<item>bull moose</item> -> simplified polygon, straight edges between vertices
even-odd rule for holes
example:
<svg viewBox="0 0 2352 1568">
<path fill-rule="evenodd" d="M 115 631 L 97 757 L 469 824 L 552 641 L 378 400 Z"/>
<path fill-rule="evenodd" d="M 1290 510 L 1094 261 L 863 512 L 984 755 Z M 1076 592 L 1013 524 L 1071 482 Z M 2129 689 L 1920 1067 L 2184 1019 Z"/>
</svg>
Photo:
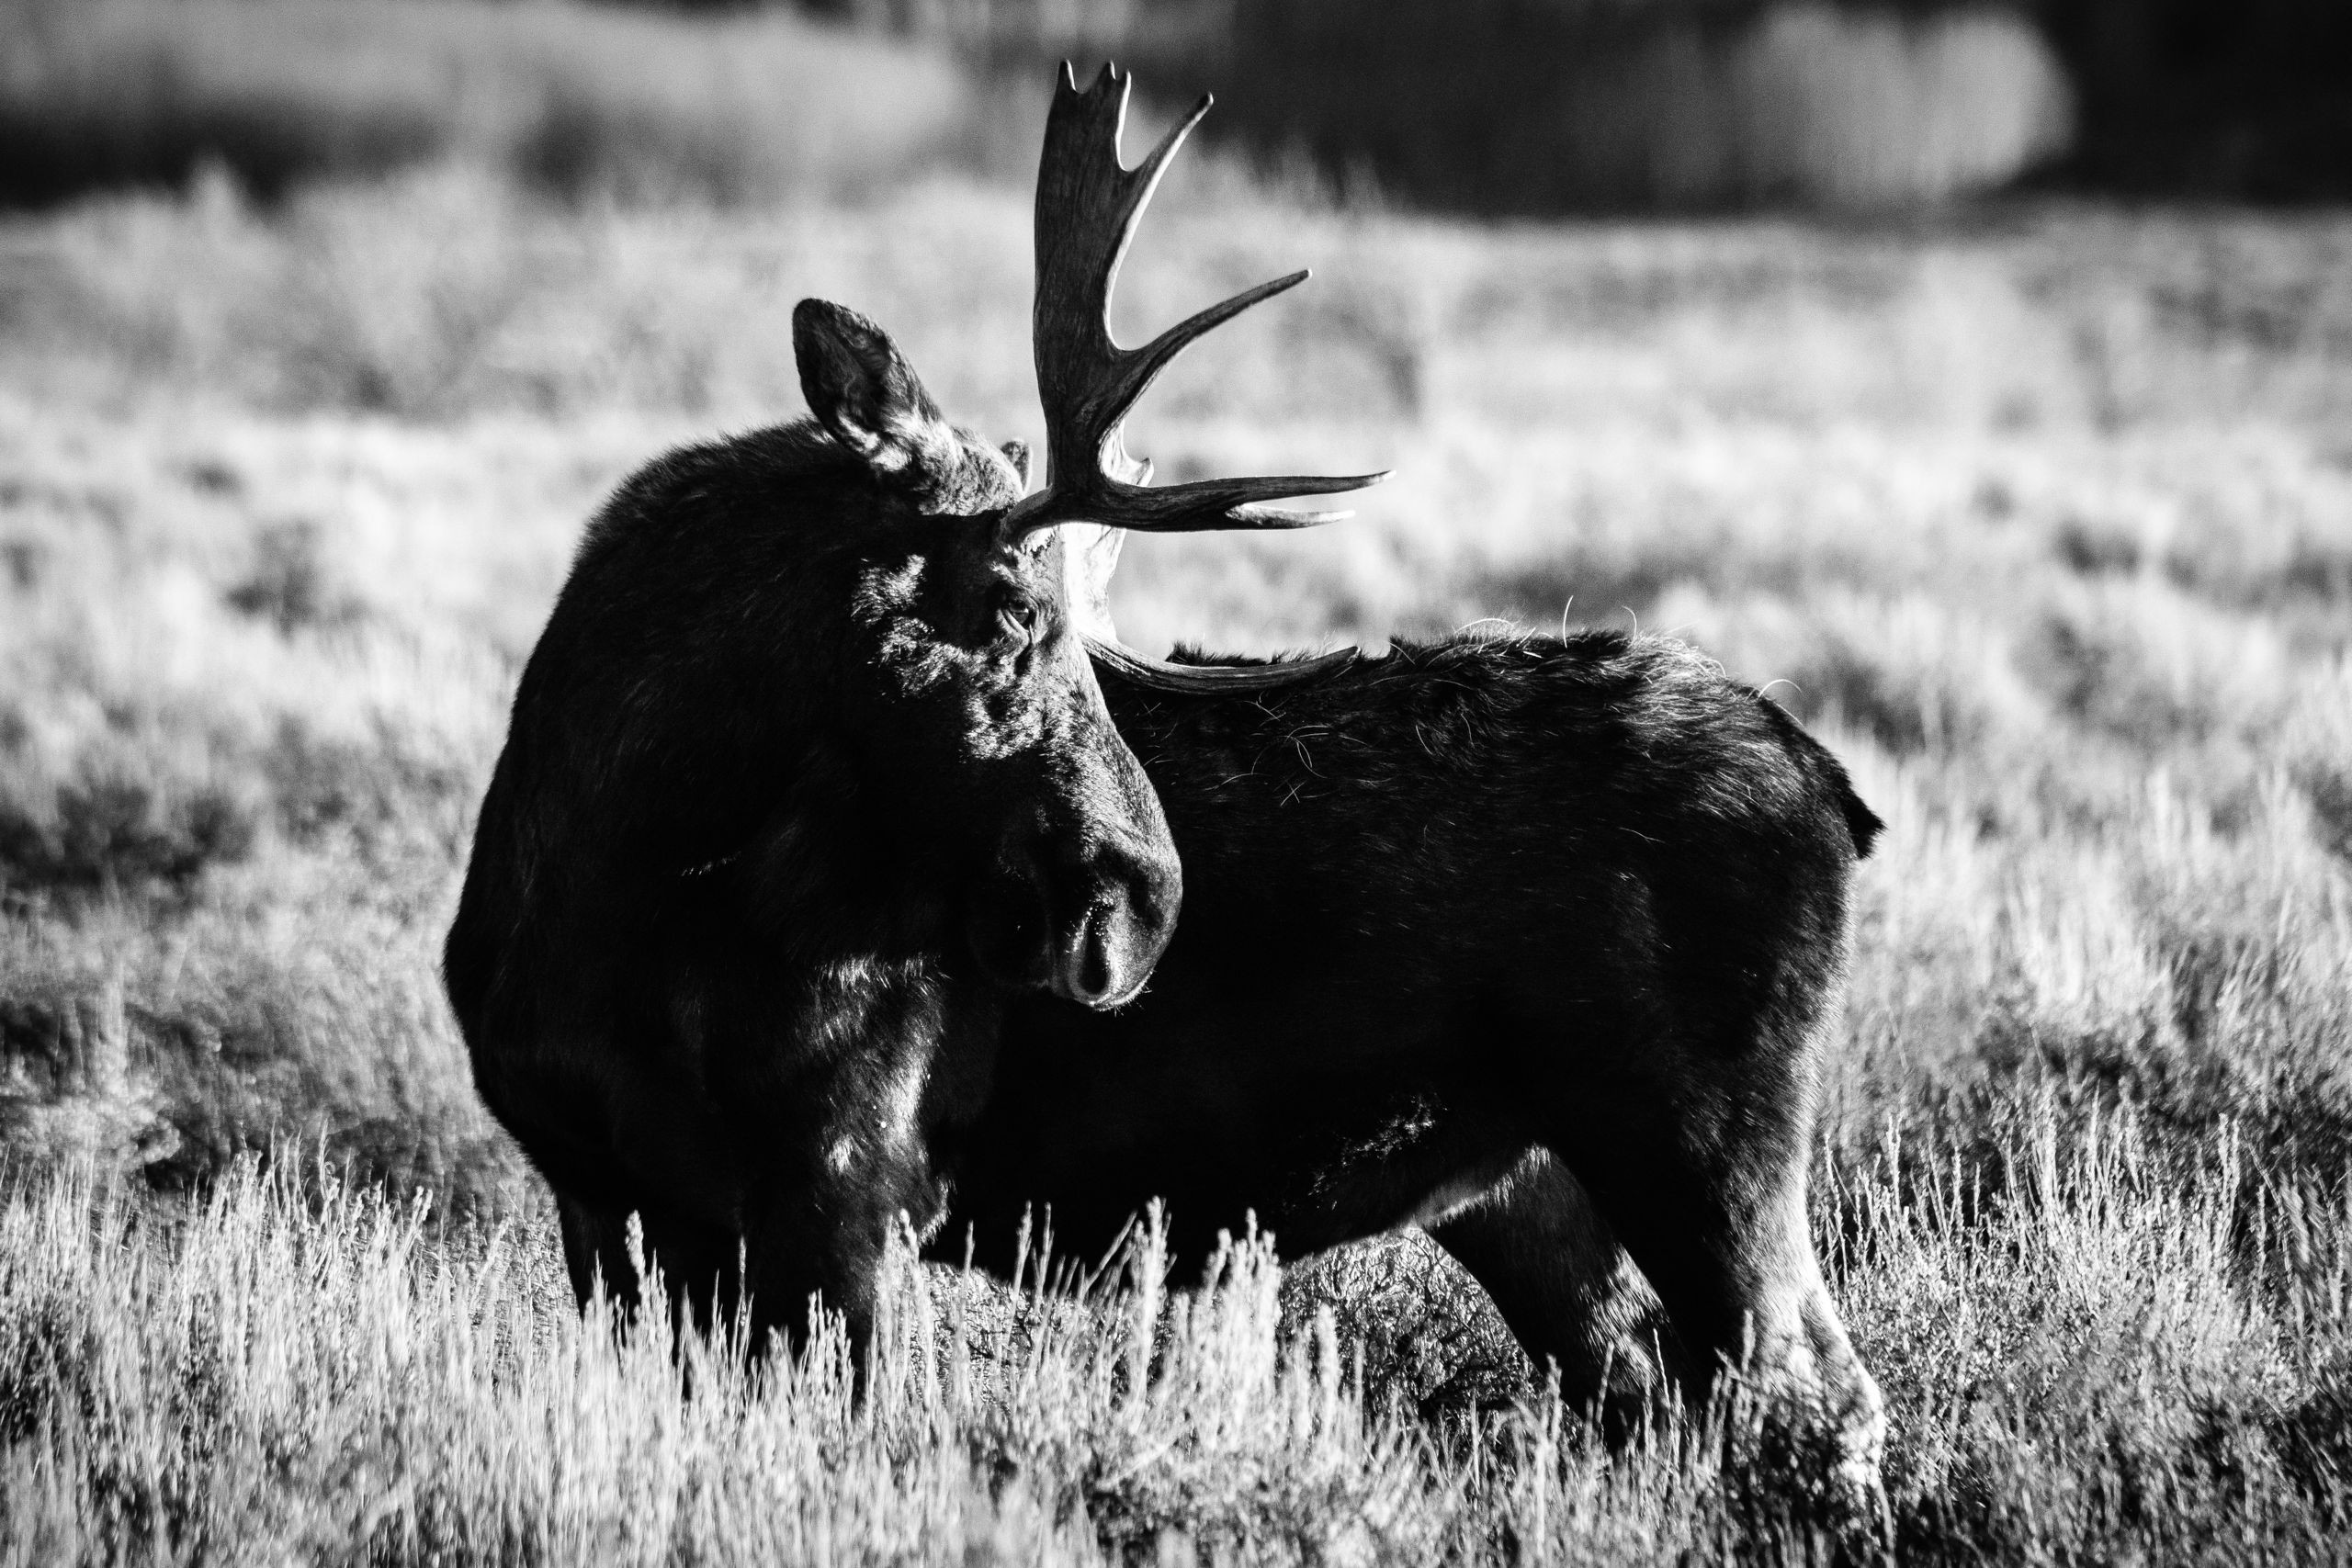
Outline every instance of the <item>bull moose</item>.
<svg viewBox="0 0 2352 1568">
<path fill-rule="evenodd" d="M 853 310 L 809 299 L 794 310 L 794 350 L 812 420 L 670 453 L 625 481 L 591 525 L 517 689 L 508 737 L 486 795 L 443 969 L 480 1092 L 556 1193 L 570 1273 L 584 1302 L 599 1274 L 628 1297 L 628 1217 L 698 1318 L 748 1295 L 751 1327 L 799 1336 L 814 1292 L 866 1337 L 883 1252 L 899 1213 L 935 1216 L 959 1128 L 983 1106 L 1002 998 L 1035 988 L 1090 1010 L 1119 1006 L 1141 989 L 1178 917 L 1182 874 L 1157 798 L 1112 724 L 1066 600 L 1061 523 L 1076 518 L 1151 531 L 1294 527 L 1322 520 L 1267 502 L 1360 488 L 1382 476 L 1211 479 L 1154 490 L 1117 440 L 1125 412 L 1188 343 L 1304 274 L 1212 306 L 1133 352 L 1113 345 L 1100 316 L 1129 230 L 1170 152 L 1126 172 L 1109 141 L 1069 137 L 1072 115 L 1093 123 L 1107 99 L 1073 95 L 1056 108 L 1064 135 L 1046 171 L 1057 223 L 1044 243 L 1038 310 L 1054 463 L 1046 486 L 1026 495 L 1026 449 L 994 446 L 948 423 L 888 337 Z M 1272 690 L 1297 672 L 1238 671 L 1235 687 Z"/>
<path fill-rule="evenodd" d="M 931 836 L 957 785 L 940 752 L 994 733 L 885 699 L 858 663 L 915 656 L 870 626 L 866 581 L 922 573 L 863 536 L 834 579 L 799 587 L 809 554 L 711 528 L 795 511 L 809 528 L 883 510 L 910 458 L 877 466 L 857 443 L 893 421 L 842 415 L 797 333 L 819 423 L 671 460 L 631 483 L 596 527 L 523 685 L 448 958 L 482 1089 L 558 1190 L 575 1284 L 637 1288 L 618 1225 L 640 1210 L 649 1248 L 700 1311 L 750 1285 L 754 1323 L 797 1328 L 805 1292 L 820 1289 L 862 1335 L 882 1235 L 901 1209 L 944 1254 L 1007 1267 L 1020 1213 L 1044 1204 L 1065 1253 L 1100 1248 L 1151 1198 L 1169 1200 L 1180 1255 L 1254 1212 L 1291 1256 L 1419 1222 L 1470 1269 L 1533 1356 L 1555 1359 L 1570 1393 L 1648 1397 L 1662 1376 L 1698 1397 L 1727 1359 L 1825 1407 L 1854 1467 L 1875 1463 L 1881 1403 L 1826 1292 L 1804 1222 L 1805 1169 L 1822 1055 L 1842 991 L 1851 868 L 1879 827 L 1832 757 L 1777 706 L 1669 638 L 1487 637 L 1275 663 L 1145 659 L 1119 646 L 1103 604 L 1118 527 L 1292 525 L 1251 502 L 1362 481 L 1219 481 L 1153 491 L 1120 437 L 1124 414 L 1179 343 L 1117 350 L 1104 325 L 1110 288 L 1144 202 L 1196 111 L 1132 173 L 1117 158 L 1127 82 L 1111 71 L 1083 93 L 1065 71 L 1049 121 L 1037 200 L 1036 358 L 1051 462 L 1046 491 L 1021 500 L 977 442 L 954 448 L 989 480 L 904 519 L 933 552 L 964 551 L 1033 595 L 1058 685 L 1000 682 L 954 711 L 1084 713 L 1037 741 L 989 787 L 954 861 Z M 838 646 L 770 641 L 693 709 L 677 686 L 697 629 L 778 623 L 764 596 L 782 592 Z M 672 642 L 623 623 L 651 551 L 607 565 L 595 552 L 623 528 L 666 541 L 687 516 L 711 534 L 658 595 Z M 780 759 L 704 755 L 753 691 L 773 707 L 843 715 Z M 901 590 L 893 626 L 945 627 L 961 599 L 921 619 Z M 1095 910 L 1114 916 L 1102 976 L 1087 977 Z M 1210 326 L 1295 276 L 1208 310 L 1170 337 Z M 752 461 L 788 435 L 797 466 Z M 1048 763 L 1092 767 L 1091 793 Z"/>
</svg>

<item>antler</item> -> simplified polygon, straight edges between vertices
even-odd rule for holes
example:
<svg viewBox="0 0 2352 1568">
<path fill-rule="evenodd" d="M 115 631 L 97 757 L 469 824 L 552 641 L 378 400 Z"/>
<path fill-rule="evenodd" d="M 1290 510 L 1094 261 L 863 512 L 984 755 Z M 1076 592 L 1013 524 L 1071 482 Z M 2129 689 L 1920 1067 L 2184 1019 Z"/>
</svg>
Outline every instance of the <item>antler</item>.
<svg viewBox="0 0 2352 1568">
<path fill-rule="evenodd" d="M 1014 537 L 1060 523 L 1080 520 L 1152 532 L 1302 527 L 1349 515 L 1278 509 L 1261 503 L 1283 498 L 1348 491 L 1377 483 L 1387 475 L 1217 479 L 1148 490 L 1149 463 L 1126 454 L 1121 434 L 1124 417 L 1168 364 L 1189 344 L 1250 307 L 1306 279 L 1306 270 L 1266 283 L 1193 315 L 1139 349 L 1121 348 L 1109 334 L 1108 306 L 1115 277 L 1137 223 L 1170 157 L 1214 102 L 1206 96 L 1136 170 L 1123 168 L 1117 149 L 1133 77 L 1108 64 L 1091 88 L 1080 92 L 1070 64 L 1064 62 L 1047 124 L 1035 203 L 1035 358 L 1047 431 L 1047 485 L 1014 504 L 1004 524 Z"/>
</svg>

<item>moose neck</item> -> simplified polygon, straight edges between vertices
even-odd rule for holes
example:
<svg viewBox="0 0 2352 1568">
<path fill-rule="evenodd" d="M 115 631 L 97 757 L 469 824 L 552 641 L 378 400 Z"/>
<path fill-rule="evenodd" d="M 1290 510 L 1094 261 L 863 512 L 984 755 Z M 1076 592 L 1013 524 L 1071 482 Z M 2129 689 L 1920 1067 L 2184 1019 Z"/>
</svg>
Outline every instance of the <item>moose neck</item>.
<svg viewBox="0 0 2352 1568">
<path fill-rule="evenodd" d="M 823 1084 L 838 1065 L 856 1064 L 855 1073 L 900 1086 L 892 1137 L 913 1136 L 915 1108 L 939 1094 L 971 1099 L 982 1090 L 956 1089 L 974 1072 L 988 1073 L 1001 1010 L 1001 993 L 978 976 L 963 942 L 950 883 L 922 870 L 918 848 L 892 838 L 888 813 L 859 784 L 842 747 L 814 739 L 799 757 L 789 785 L 751 840 L 721 864 L 677 879 L 684 918 L 671 925 L 669 1017 L 722 1098 L 755 1105 L 780 1084 Z M 815 1104 L 831 1090 L 794 1089 Z"/>
<path fill-rule="evenodd" d="M 747 841 L 716 865 L 691 870 L 677 880 L 687 901 L 725 917 L 773 984 L 813 997 L 848 987 L 982 988 L 963 949 L 955 886 L 940 850 L 915 838 L 916 827 L 861 779 L 851 749 L 838 737 L 813 731 L 797 739 L 780 771 L 786 785 Z"/>
</svg>

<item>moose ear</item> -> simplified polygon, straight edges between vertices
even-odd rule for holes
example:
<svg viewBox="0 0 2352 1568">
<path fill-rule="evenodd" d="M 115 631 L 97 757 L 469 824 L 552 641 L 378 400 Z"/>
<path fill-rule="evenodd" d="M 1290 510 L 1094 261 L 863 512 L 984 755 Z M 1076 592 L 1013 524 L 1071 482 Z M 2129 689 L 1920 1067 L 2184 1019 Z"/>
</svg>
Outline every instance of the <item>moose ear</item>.
<svg viewBox="0 0 2352 1568">
<path fill-rule="evenodd" d="M 836 440 L 879 472 L 893 473 L 952 461 L 957 438 L 886 332 L 859 313 L 821 299 L 800 300 L 793 313 L 794 344 L 804 395 L 815 417 Z"/>
</svg>

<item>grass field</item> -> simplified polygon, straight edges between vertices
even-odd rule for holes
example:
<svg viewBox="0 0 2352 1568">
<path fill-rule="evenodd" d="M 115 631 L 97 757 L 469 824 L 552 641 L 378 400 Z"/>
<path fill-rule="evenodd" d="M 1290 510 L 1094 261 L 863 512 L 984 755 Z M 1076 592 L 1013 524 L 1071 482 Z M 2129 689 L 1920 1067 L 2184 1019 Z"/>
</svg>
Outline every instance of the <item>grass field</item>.
<svg viewBox="0 0 2352 1568">
<path fill-rule="evenodd" d="M 671 441 L 797 412 L 786 314 L 804 293 L 841 299 L 888 323 L 959 419 L 1032 439 L 1025 194 L 952 178 L 786 212 L 550 205 L 503 175 L 458 164 L 295 193 L 263 213 L 216 175 L 182 198 L 108 197 L 0 224 L 0 1126 L 18 1159 L 0 1208 L 0 1544 L 8 1561 L 1611 1562 L 1868 1552 L 1744 1421 L 1611 1462 L 1541 1395 L 1460 1279 L 1410 1237 L 1274 1278 L 1246 1245 L 1216 1291 L 1170 1296 L 1146 1258 L 1070 1306 L 936 1275 L 909 1284 L 877 1398 L 854 1412 L 832 1363 L 749 1381 L 697 1350 L 687 1379 L 570 1311 L 540 1193 L 474 1101 L 432 968 L 509 694 L 585 515 L 614 480 Z M 1128 640 L 1258 649 L 1513 619 L 1624 622 L 1686 636 L 1794 707 L 1844 755 L 1891 831 L 1861 873 L 1854 985 L 1821 1134 L 1815 1213 L 1838 1298 L 1891 1402 L 1890 1543 L 1915 1561 L 2336 1561 L 2352 1517 L 2352 220 L 2023 206 L 1910 224 L 1470 227 L 1279 202 L 1229 172 L 1173 176 L 1122 284 L 1127 336 L 1247 282 L 1310 263 L 1321 276 L 1172 371 L 1131 438 L 1169 474 L 1396 467 L 1356 520 L 1308 536 L 1137 541 L 1114 604 Z"/>
</svg>

